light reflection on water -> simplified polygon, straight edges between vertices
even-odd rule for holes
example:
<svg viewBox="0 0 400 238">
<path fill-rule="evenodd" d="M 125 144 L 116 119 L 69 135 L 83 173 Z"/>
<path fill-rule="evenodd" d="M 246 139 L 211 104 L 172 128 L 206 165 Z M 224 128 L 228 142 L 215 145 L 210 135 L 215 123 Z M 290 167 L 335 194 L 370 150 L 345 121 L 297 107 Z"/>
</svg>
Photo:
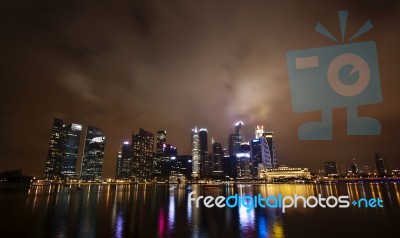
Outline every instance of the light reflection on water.
<svg viewBox="0 0 400 238">
<path fill-rule="evenodd" d="M 359 224 L 367 235 L 380 230 L 373 228 L 380 227 L 390 229 L 392 221 L 400 218 L 400 203 L 399 186 L 395 184 L 367 184 L 282 184 L 215 186 L 199 185 L 97 185 L 83 186 L 80 191 L 65 186 L 31 187 L 28 191 L 0 196 L 0 208 L 9 214 L 6 221 L 11 225 L 1 229 L 12 232 L 12 220 L 19 221 L 22 216 L 27 228 L 19 231 L 22 236 L 45 237 L 230 237 L 299 237 L 299 234 L 310 232 L 324 234 L 324 225 L 331 224 L 347 229 Z M 284 214 L 278 209 L 259 207 L 248 212 L 244 206 L 237 208 L 206 208 L 202 205 L 198 208 L 187 200 L 187 195 L 194 190 L 197 196 L 228 196 L 236 194 L 250 196 L 260 194 L 264 197 L 281 194 L 284 196 L 297 194 L 306 197 L 321 193 L 324 197 L 350 195 L 350 201 L 364 197 L 381 197 L 384 201 L 384 208 L 355 208 L 341 209 L 303 208 L 300 204 L 298 209 L 289 209 Z M 333 231 L 331 236 L 340 234 Z M 348 225 L 350 220 L 352 225 Z"/>
</svg>

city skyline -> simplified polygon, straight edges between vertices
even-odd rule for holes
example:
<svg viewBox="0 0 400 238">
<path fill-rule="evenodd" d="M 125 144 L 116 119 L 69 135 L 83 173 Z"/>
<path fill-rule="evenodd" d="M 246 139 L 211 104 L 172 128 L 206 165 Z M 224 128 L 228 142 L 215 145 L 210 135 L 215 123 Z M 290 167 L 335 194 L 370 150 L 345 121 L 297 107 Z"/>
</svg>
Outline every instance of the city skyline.
<svg viewBox="0 0 400 238">
<path fill-rule="evenodd" d="M 89 7 L 83 3 L 19 4 L 12 2 L 2 2 L 0 7 L 3 33 L 0 42 L 0 70 L 4 86 L 0 95 L 2 114 L 0 121 L 4 133 L 0 140 L 0 170 L 22 169 L 23 173 L 38 176 L 42 174 L 47 155 L 52 119 L 57 117 L 83 125 L 97 125 L 107 137 L 104 155 L 104 177 L 114 177 L 116 156 L 123 142 L 131 139 L 131 131 L 141 127 L 154 133 L 159 130 L 167 130 L 169 143 L 179 147 L 179 154 L 191 154 L 190 132 L 195 125 L 207 128 L 209 143 L 211 137 L 228 147 L 227 135 L 234 133 L 233 126 L 239 119 L 244 122 L 245 139 L 252 137 L 256 126 L 263 125 L 265 130 L 274 132 L 280 163 L 296 167 L 308 167 L 312 172 L 324 168 L 325 161 L 342 161 L 348 168 L 355 157 L 359 166 L 366 164 L 374 166 L 373 155 L 378 152 L 384 154 L 388 168 L 400 168 L 400 153 L 397 149 L 398 142 L 400 110 L 397 104 L 400 100 L 397 64 L 400 60 L 397 46 L 400 36 L 396 23 L 399 22 L 400 8 L 398 2 L 360 2 L 338 1 L 333 2 L 293 1 L 277 4 L 269 2 L 235 3 L 224 1 L 216 3 L 197 2 L 192 4 L 158 3 L 150 1 L 126 3 L 103 2 Z M 382 103 L 359 107 L 359 114 L 376 118 L 382 124 L 382 134 L 378 136 L 346 136 L 346 108 L 333 110 L 333 141 L 302 141 L 298 139 L 298 127 L 305 122 L 318 120 L 321 112 L 293 113 L 292 108 L 286 58 L 287 51 L 334 45 L 330 40 L 314 31 L 316 24 L 321 23 L 336 37 L 340 37 L 340 27 L 337 14 L 339 10 L 348 10 L 347 31 L 350 35 L 369 19 L 374 27 L 352 42 L 376 41 L 383 99 Z"/>
</svg>

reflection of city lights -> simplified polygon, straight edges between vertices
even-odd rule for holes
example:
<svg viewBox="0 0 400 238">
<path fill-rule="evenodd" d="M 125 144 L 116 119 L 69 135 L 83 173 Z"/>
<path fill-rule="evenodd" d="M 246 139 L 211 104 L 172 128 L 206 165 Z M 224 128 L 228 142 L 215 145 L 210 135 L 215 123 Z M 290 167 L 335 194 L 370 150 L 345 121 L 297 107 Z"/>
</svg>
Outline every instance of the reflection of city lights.
<svg viewBox="0 0 400 238">
<path fill-rule="evenodd" d="M 158 220 L 158 233 L 159 237 L 164 237 L 164 212 L 163 208 L 160 208 L 160 210 Z"/>
<path fill-rule="evenodd" d="M 116 237 L 123 237 L 123 226 L 124 222 L 122 212 L 119 212 L 119 213 L 116 219 L 115 236 Z"/>
<path fill-rule="evenodd" d="M 175 219 L 175 201 L 173 192 L 170 192 L 169 206 L 168 213 L 168 231 L 170 232 L 174 229 Z"/>
<path fill-rule="evenodd" d="M 240 228 L 243 233 L 246 234 L 254 230 L 255 229 L 254 225 L 255 220 L 254 215 L 254 210 L 253 208 L 250 212 L 246 212 L 247 208 L 245 206 L 241 206 L 238 210 L 239 212 L 239 216 Z"/>
</svg>

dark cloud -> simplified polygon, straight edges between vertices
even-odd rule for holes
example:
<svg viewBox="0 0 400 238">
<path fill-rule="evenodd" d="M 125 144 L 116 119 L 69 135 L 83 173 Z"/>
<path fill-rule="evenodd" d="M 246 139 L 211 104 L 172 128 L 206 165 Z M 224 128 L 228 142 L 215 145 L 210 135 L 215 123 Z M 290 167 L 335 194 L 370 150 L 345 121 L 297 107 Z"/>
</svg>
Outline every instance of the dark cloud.
<svg viewBox="0 0 400 238">
<path fill-rule="evenodd" d="M 391 167 L 399 167 L 397 146 L 400 129 L 397 122 L 400 116 L 397 72 L 399 32 L 399 7 L 397 1 L 324 1 L 320 2 L 310 1 L 217 1 L 117 1 L 86 2 L 78 1 L 5 1 L 0 4 L 0 77 L 2 81 L 0 123 L 3 135 L 0 140 L 0 169 L 22 168 L 25 173 L 40 175 L 43 171 L 53 117 L 62 117 L 67 121 L 102 127 L 107 137 L 104 176 L 113 176 L 116 154 L 122 141 L 130 138 L 130 134 L 141 127 L 153 131 L 165 128 L 168 132 L 168 141 L 177 145 L 180 153 L 190 153 L 190 130 L 196 125 L 208 128 L 209 134 L 227 146 L 227 135 L 232 132 L 234 121 L 241 120 L 245 122 L 247 139 L 252 138 L 254 125 L 261 124 L 275 132 L 277 151 L 282 164 L 309 167 L 314 170 L 322 167 L 324 160 L 339 160 L 349 163 L 354 156 L 362 163 L 372 164 L 372 154 L 377 151 L 384 153 Z M 298 141 L 297 128 L 303 122 L 320 119 L 318 112 L 296 114 L 292 113 L 285 55 L 290 50 L 332 45 L 330 40 L 313 31 L 319 21 L 334 34 L 339 36 L 338 10 L 349 10 L 348 33 L 353 33 L 369 18 L 374 25 L 374 29 L 360 37 L 356 41 L 375 40 L 377 44 L 384 101 L 380 104 L 361 107 L 360 112 L 381 120 L 383 130 L 380 137 L 346 137 L 345 110 L 339 109 L 334 112 L 334 141 Z"/>
</svg>

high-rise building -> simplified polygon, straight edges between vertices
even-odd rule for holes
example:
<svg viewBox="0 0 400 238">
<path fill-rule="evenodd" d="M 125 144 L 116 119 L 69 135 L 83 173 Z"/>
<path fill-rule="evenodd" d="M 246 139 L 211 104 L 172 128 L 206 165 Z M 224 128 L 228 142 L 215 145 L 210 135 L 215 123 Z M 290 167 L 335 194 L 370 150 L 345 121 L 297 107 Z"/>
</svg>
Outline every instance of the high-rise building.
<svg viewBox="0 0 400 238">
<path fill-rule="evenodd" d="M 155 152 L 159 153 L 162 153 L 163 151 L 164 145 L 166 142 L 166 131 L 157 131 L 157 136 L 156 147 L 157 151 Z"/>
<path fill-rule="evenodd" d="M 266 139 L 266 141 L 268 144 L 268 146 L 270 154 L 270 161 L 273 169 L 278 167 L 278 160 L 275 151 L 275 146 L 273 132 L 264 132 L 262 137 Z"/>
<path fill-rule="evenodd" d="M 152 176 L 153 160 L 154 136 L 153 133 L 147 131 L 141 128 L 140 129 L 138 134 L 132 133 L 132 151 L 131 170 L 133 179 L 146 180 L 151 179 Z"/>
<path fill-rule="evenodd" d="M 222 166 L 224 174 L 224 177 L 227 179 L 236 179 L 237 177 L 237 160 L 236 156 L 232 155 L 224 155 L 222 159 Z"/>
<path fill-rule="evenodd" d="M 117 154 L 116 164 L 116 168 L 115 177 L 117 179 L 122 179 L 123 175 L 122 176 L 123 172 L 123 166 L 122 153 L 120 150 Z"/>
<path fill-rule="evenodd" d="M 179 172 L 179 169 L 177 164 L 177 160 L 178 152 L 177 147 L 174 146 L 169 144 L 165 144 L 164 148 L 163 153 L 166 159 L 166 167 L 165 171 L 162 171 L 164 176 L 164 177 L 168 178 L 171 174 L 172 172 L 175 174 Z"/>
<path fill-rule="evenodd" d="M 81 179 L 86 181 L 90 181 L 101 180 L 101 177 L 103 165 L 104 152 L 105 142 L 105 137 L 103 134 L 101 129 L 96 127 L 88 126 L 86 134 L 82 164 L 81 173 Z"/>
<path fill-rule="evenodd" d="M 203 128 L 202 127 L 199 131 L 199 158 L 201 162 L 201 177 L 204 178 L 210 177 L 212 175 L 211 172 L 211 168 L 212 164 L 210 158 L 208 154 L 208 133 L 207 129 Z"/>
<path fill-rule="evenodd" d="M 251 173 L 252 169 L 250 159 L 250 147 L 249 143 L 245 142 L 246 143 L 241 143 L 241 149 L 240 153 L 237 153 L 236 156 L 237 160 L 237 164 L 238 174 L 237 174 L 239 178 L 248 178 L 252 177 Z"/>
<path fill-rule="evenodd" d="M 235 155 L 241 151 L 240 144 L 241 146 L 242 139 L 240 134 L 230 134 L 229 137 L 228 143 L 229 155 Z"/>
<path fill-rule="evenodd" d="M 237 134 L 241 136 L 241 142 L 245 141 L 244 140 L 244 130 L 243 125 L 244 125 L 242 121 L 237 121 L 239 122 L 235 123 L 235 134 Z"/>
<path fill-rule="evenodd" d="M 343 167 L 341 162 L 329 161 L 331 162 L 325 162 L 325 174 L 329 176 L 339 176 L 341 175 L 343 171 Z"/>
<path fill-rule="evenodd" d="M 62 174 L 61 173 L 65 155 L 66 141 L 67 135 L 65 130 L 65 126 L 62 119 L 58 118 L 55 118 L 53 124 L 48 153 L 45 167 L 44 176 L 45 178 L 52 179 L 60 178 Z"/>
<path fill-rule="evenodd" d="M 377 153 L 374 154 L 374 158 L 377 174 L 379 176 L 386 176 L 388 172 L 387 169 L 386 163 L 383 154 Z"/>
<path fill-rule="evenodd" d="M 355 157 L 354 159 L 353 157 L 353 164 L 351 166 L 351 170 L 353 174 L 358 174 L 359 173 L 358 168 L 356 161 Z"/>
<path fill-rule="evenodd" d="M 154 156 L 153 169 L 153 176 L 156 180 L 160 180 L 163 181 L 167 179 L 170 174 L 170 160 L 169 156 L 165 154 L 166 142 L 166 131 L 165 131 L 159 130 L 161 131 L 157 131 L 156 146 L 156 152 Z"/>
<path fill-rule="evenodd" d="M 263 136 L 264 132 L 263 126 L 261 126 L 257 125 L 255 129 L 255 139 L 261 138 Z"/>
<path fill-rule="evenodd" d="M 222 164 L 222 160 L 224 156 L 224 152 L 221 143 L 213 139 L 212 140 L 212 176 L 215 177 L 222 177 L 224 176 Z"/>
<path fill-rule="evenodd" d="M 130 163 L 132 159 L 132 146 L 129 141 L 125 141 L 122 146 L 121 151 L 117 156 L 117 174 L 116 178 L 119 179 L 129 179 L 130 173 Z"/>
<path fill-rule="evenodd" d="M 77 176 L 76 172 L 76 166 L 78 157 L 80 141 L 80 138 L 82 130 L 82 125 L 73 123 L 65 127 L 66 133 L 67 135 L 65 151 L 65 156 L 62 168 L 62 176 L 65 177 L 70 177 Z"/>
<path fill-rule="evenodd" d="M 177 174 L 180 174 L 185 175 L 186 179 L 191 179 L 192 171 L 192 156 L 190 155 L 180 155 L 182 156 L 177 156 L 176 161 L 176 170 Z"/>
<path fill-rule="evenodd" d="M 199 178 L 201 174 L 200 167 L 201 169 L 201 164 L 199 156 L 199 152 L 200 148 L 199 149 L 200 144 L 199 139 L 199 132 L 197 129 L 197 127 L 195 127 L 192 131 L 191 140 L 192 138 L 192 177 L 195 178 Z"/>
<path fill-rule="evenodd" d="M 264 169 L 265 168 L 273 168 L 273 164 L 271 160 L 269 147 L 267 142 L 265 138 L 261 137 L 257 139 L 253 139 L 250 143 L 251 151 L 251 164 L 252 169 L 251 173 L 253 177 L 257 177 L 259 174 L 259 167 L 262 163 Z"/>
</svg>

